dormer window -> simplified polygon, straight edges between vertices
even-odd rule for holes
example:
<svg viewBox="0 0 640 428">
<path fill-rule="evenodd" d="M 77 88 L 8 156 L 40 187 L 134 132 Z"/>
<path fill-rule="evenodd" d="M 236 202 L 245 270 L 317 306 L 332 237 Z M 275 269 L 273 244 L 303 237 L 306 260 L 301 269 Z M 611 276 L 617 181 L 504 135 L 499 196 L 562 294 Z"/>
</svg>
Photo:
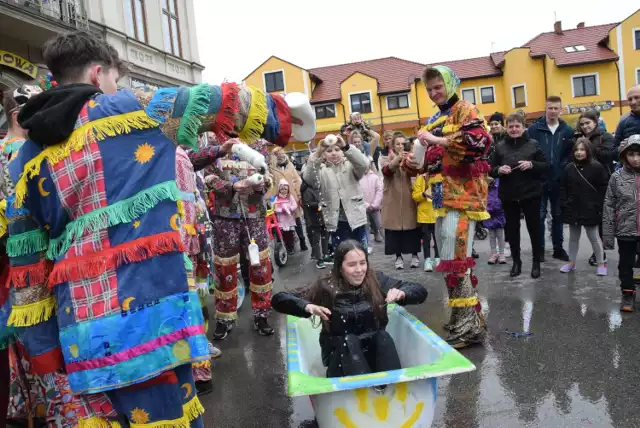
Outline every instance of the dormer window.
<svg viewBox="0 0 640 428">
<path fill-rule="evenodd" d="M 576 45 L 572 46 L 565 46 L 564 48 L 565 52 L 569 53 L 578 52 L 582 52 L 587 50 L 587 48 L 583 45 Z"/>
</svg>

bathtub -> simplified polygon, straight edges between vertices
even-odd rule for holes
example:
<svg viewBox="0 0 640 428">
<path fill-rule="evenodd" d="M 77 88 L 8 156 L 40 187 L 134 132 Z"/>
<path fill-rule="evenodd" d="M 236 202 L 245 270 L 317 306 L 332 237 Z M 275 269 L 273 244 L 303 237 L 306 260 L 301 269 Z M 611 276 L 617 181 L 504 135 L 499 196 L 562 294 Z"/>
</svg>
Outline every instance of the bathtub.
<svg viewBox="0 0 640 428">
<path fill-rule="evenodd" d="M 434 416 L 438 377 L 471 371 L 476 368 L 473 364 L 402 307 L 397 305 L 388 305 L 389 322 L 387 330 L 394 340 L 399 354 L 403 369 L 358 376 L 335 378 L 326 378 L 326 368 L 322 365 L 319 342 L 319 326 L 315 328 L 309 319 L 287 316 L 287 349 L 288 393 L 290 397 L 309 396 L 320 428 L 369 428 L 380 427 L 421 428 L 430 427 Z M 382 393 L 372 388 L 377 385 L 388 385 Z"/>
</svg>

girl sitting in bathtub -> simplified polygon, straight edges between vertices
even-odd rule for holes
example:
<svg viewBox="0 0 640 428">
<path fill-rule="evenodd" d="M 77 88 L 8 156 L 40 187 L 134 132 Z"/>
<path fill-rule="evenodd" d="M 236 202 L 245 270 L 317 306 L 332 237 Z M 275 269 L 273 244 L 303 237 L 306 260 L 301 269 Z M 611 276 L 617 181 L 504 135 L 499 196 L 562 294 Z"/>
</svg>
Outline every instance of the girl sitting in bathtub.
<svg viewBox="0 0 640 428">
<path fill-rule="evenodd" d="M 421 285 L 391 278 L 381 272 L 375 272 L 368 264 L 367 252 L 360 242 L 353 240 L 346 240 L 335 249 L 333 270 L 329 275 L 321 278 L 310 286 L 293 292 L 280 292 L 272 297 L 272 308 L 279 312 L 305 318 L 315 315 L 321 319 L 322 323 L 320 342 L 323 363 L 327 370 L 327 377 L 341 377 L 393 370 L 401 368 L 399 357 L 392 337 L 384 330 L 388 322 L 386 303 L 397 303 L 401 305 L 423 303 L 427 296 L 427 290 Z"/>
</svg>

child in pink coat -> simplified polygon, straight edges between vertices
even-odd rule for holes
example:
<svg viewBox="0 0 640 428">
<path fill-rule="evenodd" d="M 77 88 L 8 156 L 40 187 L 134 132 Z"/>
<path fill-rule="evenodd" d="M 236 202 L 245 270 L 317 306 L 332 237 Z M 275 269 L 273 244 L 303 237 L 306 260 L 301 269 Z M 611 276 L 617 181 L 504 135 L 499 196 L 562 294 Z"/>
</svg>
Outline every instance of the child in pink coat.
<svg viewBox="0 0 640 428">
<path fill-rule="evenodd" d="M 295 215 L 298 206 L 295 199 L 290 192 L 290 186 L 286 179 L 281 179 L 278 186 L 278 193 L 275 199 L 274 208 L 277 216 L 278 222 L 283 234 L 284 242 L 288 252 L 292 254 L 295 244 L 294 240 L 295 226 L 296 226 Z"/>
</svg>

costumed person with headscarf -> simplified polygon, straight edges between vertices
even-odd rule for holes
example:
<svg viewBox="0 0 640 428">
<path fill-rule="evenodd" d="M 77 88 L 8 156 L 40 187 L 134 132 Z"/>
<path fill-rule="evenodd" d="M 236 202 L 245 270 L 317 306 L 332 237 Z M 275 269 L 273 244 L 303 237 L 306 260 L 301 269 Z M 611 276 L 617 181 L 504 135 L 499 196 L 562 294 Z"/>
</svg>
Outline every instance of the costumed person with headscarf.
<svg viewBox="0 0 640 428">
<path fill-rule="evenodd" d="M 32 98 L 22 107 L 18 119 L 30 136 L 8 166 L 15 193 L 8 200 L 9 236 L 7 248 L 11 261 L 8 283 L 11 289 L 11 312 L 7 324 L 29 330 L 51 326 L 52 331 L 41 334 L 34 343 L 41 354 L 49 339 L 57 338 L 60 346 L 42 363 L 64 367 L 67 376 L 54 380 L 69 381 L 62 396 L 82 398 L 88 403 L 66 411 L 81 417 L 80 426 L 202 427 L 203 408 L 196 393 L 191 364 L 211 359 L 191 265 L 185 258 L 186 249 L 180 235 L 182 194 L 176 181 L 176 146 L 197 147 L 198 134 L 214 128 L 242 133 L 246 126 L 259 136 L 266 121 L 266 106 L 258 109 L 265 114 L 253 121 L 239 114 L 238 104 L 224 106 L 215 95 L 224 91 L 221 87 L 204 84 L 189 88 L 165 88 L 133 92 L 116 88 L 123 69 L 116 50 L 104 41 L 82 32 L 57 36 L 44 45 L 43 59 L 60 85 Z M 242 93 L 260 90 L 241 88 Z"/>
<path fill-rule="evenodd" d="M 488 186 L 487 175 L 490 169 L 486 159 L 492 141 L 481 116 L 474 105 L 458 98 L 457 91 L 460 81 L 454 72 L 446 66 L 426 67 L 423 73 L 422 78 L 430 98 L 438 107 L 439 111 L 428 120 L 426 125 L 419 133 L 418 137 L 422 145 L 427 147 L 425 158 L 429 172 L 432 176 L 429 180 L 434 208 L 438 217 L 436 227 L 439 238 L 441 262 L 435 270 L 445 273 L 445 280 L 448 292 L 451 315 L 447 328 L 449 332 L 446 341 L 457 349 L 481 342 L 486 330 L 482 310 L 476 289 L 478 280 L 471 270 L 475 264 L 471 254 L 476 222 L 490 219 L 487 209 Z"/>
</svg>

